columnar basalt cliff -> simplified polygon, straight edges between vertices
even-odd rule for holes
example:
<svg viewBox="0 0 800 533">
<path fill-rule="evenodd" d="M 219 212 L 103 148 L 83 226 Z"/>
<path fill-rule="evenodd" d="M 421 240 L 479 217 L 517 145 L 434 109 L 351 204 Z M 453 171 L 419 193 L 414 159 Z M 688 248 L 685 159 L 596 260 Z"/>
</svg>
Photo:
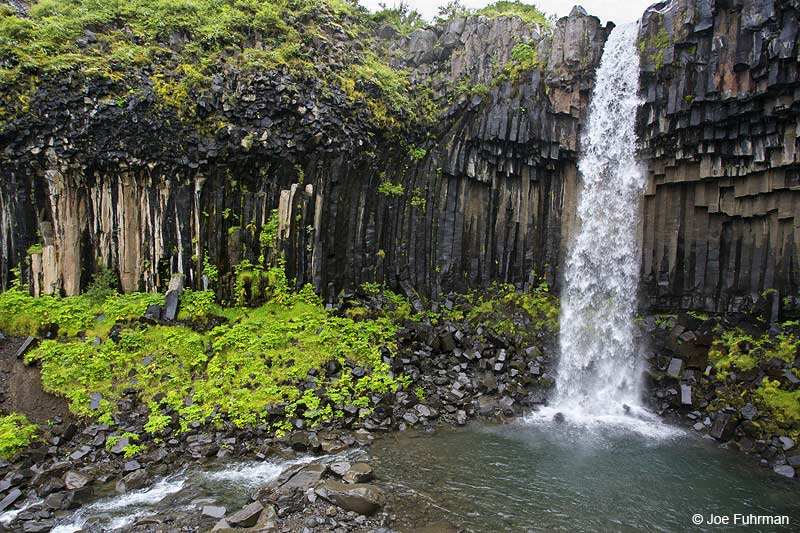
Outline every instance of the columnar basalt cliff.
<svg viewBox="0 0 800 533">
<path fill-rule="evenodd" d="M 117 271 L 124 291 L 157 289 L 175 273 L 186 273 L 191 284 L 199 287 L 204 256 L 229 273 L 242 259 L 256 260 L 260 253 L 258 236 L 273 209 L 279 209 L 281 239 L 289 273 L 300 284 L 311 282 L 328 297 L 366 281 L 383 281 L 429 294 L 499 281 L 525 283 L 542 274 L 555 281 L 565 227 L 561 219 L 573 203 L 580 116 L 590 94 L 594 66 L 599 60 L 608 29 L 578 8 L 549 34 L 514 17 L 457 19 L 442 27 L 415 31 L 405 38 L 383 28 L 392 45 L 395 67 L 410 69 L 414 80 L 431 83 L 437 103 L 443 108 L 439 126 L 423 137 L 415 155 L 375 139 L 363 118 L 338 95 L 324 101 L 321 88 L 267 72 L 251 80 L 232 72 L 219 75 L 217 94 L 200 103 L 209 114 L 222 108 L 228 126 L 209 144 L 186 126 L 152 118 L 148 113 L 154 102 L 152 92 L 128 98 L 124 107 L 92 95 L 106 88 L 82 85 L 41 88 L 34 98 L 30 122 L 11 126 L 4 137 L 2 263 L 4 284 L 12 267 L 29 259 L 28 273 L 34 292 L 76 294 L 100 266 Z M 497 82 L 499 66 L 512 64 L 512 51 L 518 43 L 526 43 L 538 57 L 531 69 Z M 235 93 L 237 106 L 227 106 L 220 94 Z M 382 182 L 397 187 L 391 192 L 380 192 Z"/>
<path fill-rule="evenodd" d="M 569 238 L 578 183 L 576 163 L 583 120 L 604 43 L 612 28 L 578 8 L 549 29 L 511 17 L 467 17 L 402 36 L 386 26 L 375 30 L 395 69 L 407 69 L 416 90 L 430 91 L 438 117 L 428 131 L 389 135 L 373 123 L 359 102 L 312 79 L 298 80 L 283 70 L 242 73 L 226 67 L 215 74 L 212 89 L 196 98 L 197 115 L 215 118 L 212 134 L 159 109 L 157 91 L 147 74 L 129 83 L 138 90 L 116 99 L 103 81 L 67 76 L 44 78 L 29 94 L 29 110 L 6 123 L 0 137 L 0 279 L 5 288 L 18 264 L 35 292 L 77 294 L 100 266 L 115 270 L 125 291 L 162 288 L 173 273 L 185 273 L 191 286 L 203 286 L 203 260 L 228 273 L 244 259 L 255 262 L 263 252 L 258 236 L 276 208 L 287 273 L 300 284 L 313 283 L 326 299 L 366 281 L 380 281 L 431 297 L 499 281 L 523 286 L 542 278 L 557 284 L 565 241 Z M 640 37 L 644 105 L 638 121 L 642 155 L 649 172 L 642 236 L 644 306 L 651 308 L 747 309 L 766 292 L 791 307 L 798 292 L 798 133 L 798 5 L 794 2 L 699 0 L 656 5 L 644 15 Z M 352 48 L 345 33 L 332 23 L 319 47 L 330 57 L 347 57 Z M 514 55 L 525 44 L 526 61 Z"/>
<path fill-rule="evenodd" d="M 774 300 L 786 298 L 785 305 L 796 306 L 800 269 L 800 173 L 798 151 L 800 132 L 800 49 L 798 45 L 798 3 L 789 1 L 746 1 L 680 0 L 651 7 L 643 18 L 641 33 L 643 95 L 645 102 L 639 117 L 644 160 L 649 170 L 649 184 L 644 208 L 643 251 L 643 292 L 648 298 L 646 304 L 653 308 L 695 308 L 724 311 L 748 310 L 763 294 Z"/>
</svg>

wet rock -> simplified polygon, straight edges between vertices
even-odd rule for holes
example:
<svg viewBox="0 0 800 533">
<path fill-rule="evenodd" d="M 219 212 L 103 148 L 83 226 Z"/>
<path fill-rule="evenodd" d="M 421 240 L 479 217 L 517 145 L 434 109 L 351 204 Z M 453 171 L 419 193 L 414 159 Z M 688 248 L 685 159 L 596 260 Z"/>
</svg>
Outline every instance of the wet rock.
<svg viewBox="0 0 800 533">
<path fill-rule="evenodd" d="M 676 378 L 680 378 L 682 374 L 683 364 L 683 360 L 676 358 L 671 358 L 667 371 L 667 374 L 671 377 Z"/>
<path fill-rule="evenodd" d="M 456 413 L 456 422 L 459 426 L 463 426 L 466 424 L 467 420 L 467 416 L 466 412 L 462 410 L 458 410 Z"/>
<path fill-rule="evenodd" d="M 231 526 L 236 527 L 247 528 L 256 525 L 260 516 L 264 509 L 263 505 L 258 502 L 254 502 L 229 516 L 225 519 Z"/>
<path fill-rule="evenodd" d="M 683 384 L 680 386 L 681 390 L 681 404 L 687 406 L 692 406 L 692 388 L 690 385 L 686 385 Z"/>
<path fill-rule="evenodd" d="M 120 493 L 124 493 L 142 488 L 148 484 L 149 478 L 146 470 L 142 469 L 130 473 L 125 476 L 119 481 L 117 483 L 115 487 L 116 492 Z"/>
<path fill-rule="evenodd" d="M 92 452 L 93 449 L 89 446 L 82 446 L 70 455 L 71 460 L 77 461 L 81 459 L 87 455 Z"/>
<path fill-rule="evenodd" d="M 22 495 L 21 490 L 17 488 L 13 488 L 0 502 L 0 512 L 2 512 L 18 500 Z"/>
<path fill-rule="evenodd" d="M 795 447 L 796 444 L 794 440 L 789 437 L 785 436 L 782 436 L 778 438 L 780 442 L 784 451 L 788 451 Z"/>
<path fill-rule="evenodd" d="M 126 472 L 132 472 L 141 469 L 141 465 L 138 461 L 134 460 L 130 460 L 132 461 L 126 461 L 123 465 L 123 471 Z"/>
<path fill-rule="evenodd" d="M 202 515 L 217 519 L 224 517 L 227 511 L 225 507 L 219 506 L 209 505 L 205 505 L 202 510 Z"/>
<path fill-rule="evenodd" d="M 383 493 L 377 488 L 369 485 L 359 484 L 350 484 L 335 482 L 324 482 L 316 488 L 316 494 L 325 500 L 339 507 L 348 511 L 352 511 L 362 515 L 371 516 L 381 508 L 385 500 Z"/>
<path fill-rule="evenodd" d="M 294 431 L 290 437 L 290 443 L 292 448 L 297 451 L 305 451 L 309 448 L 310 444 L 309 436 L 307 432 L 303 431 Z"/>
<path fill-rule="evenodd" d="M 22 531 L 25 533 L 42 533 L 50 531 L 54 528 L 56 522 L 52 519 L 42 519 L 44 520 L 28 521 L 24 522 L 22 526 Z"/>
<path fill-rule="evenodd" d="M 84 487 L 91 482 L 91 478 L 81 473 L 74 471 L 68 471 L 64 478 L 64 483 L 67 490 L 73 490 L 80 489 Z"/>
<path fill-rule="evenodd" d="M 336 475 L 340 477 L 344 476 L 346 472 L 350 469 L 351 463 L 347 461 L 337 461 L 329 464 L 329 469 Z"/>
<path fill-rule="evenodd" d="M 321 480 L 327 468 L 325 465 L 318 463 L 312 463 L 301 467 L 292 474 L 288 479 L 280 485 L 280 490 L 284 492 L 297 489 L 304 491 L 313 486 Z"/>
<path fill-rule="evenodd" d="M 420 416 L 429 419 L 437 418 L 439 416 L 438 412 L 434 409 L 423 404 L 419 404 L 414 408 Z"/>
<path fill-rule="evenodd" d="M 408 412 L 403 415 L 402 419 L 409 423 L 410 425 L 414 425 L 418 423 L 419 419 L 419 417 L 413 413 L 412 412 Z"/>
<path fill-rule="evenodd" d="M 366 483 L 374 479 L 373 469 L 369 464 L 363 463 L 354 463 L 344 475 L 343 478 L 345 482 L 355 484 Z"/>
<path fill-rule="evenodd" d="M 720 413 L 714 422 L 709 434 L 709 435 L 718 440 L 723 441 L 728 441 L 732 437 L 735 430 L 736 424 L 734 417 L 727 413 Z"/>
<path fill-rule="evenodd" d="M 795 470 L 793 466 L 787 465 L 776 465 L 773 469 L 774 472 L 782 476 L 792 479 L 795 477 Z"/>
<path fill-rule="evenodd" d="M 753 420 L 757 416 L 758 412 L 756 408 L 750 403 L 748 403 L 742 408 L 741 413 L 742 417 L 747 420 Z"/>
</svg>

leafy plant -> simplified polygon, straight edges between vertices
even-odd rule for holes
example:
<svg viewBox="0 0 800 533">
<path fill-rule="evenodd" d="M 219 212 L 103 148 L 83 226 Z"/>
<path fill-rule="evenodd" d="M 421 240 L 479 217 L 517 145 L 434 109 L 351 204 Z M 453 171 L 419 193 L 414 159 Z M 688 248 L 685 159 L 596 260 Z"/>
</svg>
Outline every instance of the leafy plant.
<svg viewBox="0 0 800 533">
<path fill-rule="evenodd" d="M 36 437 L 38 427 L 30 422 L 23 414 L 13 413 L 5 416 L 0 416 L 0 458 L 6 459 L 10 459 L 18 452 L 28 447 Z"/>
<path fill-rule="evenodd" d="M 396 184 L 389 181 L 384 181 L 379 185 L 378 189 L 378 193 L 387 196 L 393 196 L 398 197 L 403 195 L 404 189 L 402 184 Z"/>
</svg>

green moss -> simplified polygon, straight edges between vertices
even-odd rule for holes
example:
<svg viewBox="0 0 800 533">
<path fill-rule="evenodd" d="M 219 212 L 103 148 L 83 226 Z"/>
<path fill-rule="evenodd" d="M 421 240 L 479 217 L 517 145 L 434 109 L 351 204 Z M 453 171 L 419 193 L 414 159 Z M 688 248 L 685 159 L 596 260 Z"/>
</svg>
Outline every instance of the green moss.
<svg viewBox="0 0 800 533">
<path fill-rule="evenodd" d="M 32 245 L 28 248 L 26 252 L 28 256 L 32 255 L 41 254 L 43 251 L 43 246 L 41 243 L 37 243 Z"/>
<path fill-rule="evenodd" d="M 389 181 L 383 181 L 379 186 L 377 192 L 385 196 L 392 197 L 392 196 L 397 197 L 402 196 L 404 192 L 404 188 L 402 184 L 396 184 Z"/>
<path fill-rule="evenodd" d="M 538 57 L 538 51 L 530 45 L 526 43 L 518 43 L 513 48 L 511 52 L 511 62 L 504 67 L 499 75 L 495 79 L 496 84 L 507 79 L 516 82 L 520 80 L 525 73 L 529 73 L 539 66 Z"/>
<path fill-rule="evenodd" d="M 796 352 L 800 347 L 800 338 L 791 333 L 782 333 L 774 337 L 766 335 L 755 339 L 738 329 L 724 331 L 719 339 L 715 341 L 709 353 L 709 359 L 718 368 L 718 376 L 723 379 L 731 372 L 752 370 L 761 363 L 777 358 L 785 362 L 791 362 L 795 360 Z"/>
<path fill-rule="evenodd" d="M 409 150 L 409 155 L 413 161 L 420 161 L 425 158 L 427 154 L 427 150 L 423 148 L 419 148 L 412 146 Z"/>
<path fill-rule="evenodd" d="M 36 425 L 29 422 L 23 414 L 13 413 L 5 416 L 0 416 L 0 458 L 7 459 L 11 459 L 15 454 L 29 446 L 36 437 L 38 429 Z"/>
<path fill-rule="evenodd" d="M 427 200 L 424 195 L 422 190 L 418 188 L 415 188 L 412 195 L 411 204 L 414 207 L 419 209 L 424 212 L 427 206 Z"/>
<path fill-rule="evenodd" d="M 476 298 L 473 294 L 476 304 L 466 313 L 466 319 L 474 324 L 481 324 L 500 333 L 508 333 L 525 337 L 534 336 L 543 331 L 557 332 L 559 327 L 559 317 L 560 309 L 558 299 L 550 293 L 549 287 L 544 281 L 540 285 L 528 291 L 520 292 L 512 285 L 498 285 L 491 288 Z M 526 322 L 534 327 L 530 330 L 528 325 L 520 326 L 521 321 L 515 320 L 516 315 L 524 315 Z"/>
<path fill-rule="evenodd" d="M 226 123 L 217 112 L 199 114 L 195 102 L 212 91 L 212 75 L 231 70 L 253 75 L 279 70 L 297 80 L 318 79 L 327 94 L 335 87 L 347 90 L 350 97 L 366 104 L 378 126 L 400 128 L 430 118 L 437 110 L 426 87 L 411 89 L 406 72 L 392 68 L 371 38 L 380 16 L 371 17 L 354 2 L 340 0 L 42 0 L 32 6 L 29 19 L 7 14 L 0 18 L 0 92 L 6 105 L 0 107 L 0 121 L 27 112 L 41 77 L 69 76 L 110 81 L 108 101 L 123 105 L 130 94 L 149 88 L 128 86 L 146 79 L 156 97 L 153 108 L 166 116 L 197 123 L 200 134 L 212 135 Z M 342 30 L 350 36 L 345 50 L 318 44 L 338 40 Z M 224 98 L 229 101 L 236 95 L 227 93 Z"/>
<path fill-rule="evenodd" d="M 670 36 L 666 29 L 662 26 L 655 34 L 648 35 L 647 37 L 639 41 L 638 46 L 640 52 L 643 56 L 648 51 L 650 52 L 646 57 L 655 64 L 657 71 L 663 67 L 664 57 L 664 51 L 672 45 Z"/>
<path fill-rule="evenodd" d="M 716 377 L 725 381 L 732 372 L 744 372 L 757 368 L 775 358 L 788 363 L 793 362 L 800 347 L 800 336 L 794 323 L 787 323 L 780 334 L 772 336 L 766 334 L 760 337 L 752 337 L 739 329 L 725 330 L 714 343 L 709 353 L 710 362 L 717 368 Z M 800 390 L 791 390 L 791 384 L 782 389 L 781 381 L 764 378 L 757 387 L 750 387 L 734 382 L 722 389 L 717 389 L 718 397 L 714 402 L 714 407 L 719 408 L 730 406 L 740 408 L 748 401 L 757 405 L 762 415 L 759 423 L 762 430 L 769 434 L 789 434 L 795 438 L 800 436 Z"/>
<path fill-rule="evenodd" d="M 800 433 L 800 390 L 791 391 L 782 389 L 779 381 L 774 381 L 764 378 L 761 386 L 756 389 L 754 393 L 758 406 L 768 414 L 782 432 L 790 434 L 793 438 L 797 438 Z"/>
</svg>

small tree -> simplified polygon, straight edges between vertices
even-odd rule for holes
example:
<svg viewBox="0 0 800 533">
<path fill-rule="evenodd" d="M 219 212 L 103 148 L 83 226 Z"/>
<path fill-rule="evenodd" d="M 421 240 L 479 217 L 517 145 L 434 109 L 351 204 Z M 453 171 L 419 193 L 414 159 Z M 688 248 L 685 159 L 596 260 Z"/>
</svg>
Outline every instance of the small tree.
<svg viewBox="0 0 800 533">
<path fill-rule="evenodd" d="M 468 16 L 474 13 L 474 11 L 463 4 L 461 0 L 451 0 L 446 4 L 439 7 L 438 11 L 437 22 L 439 23 L 446 22 L 453 19 Z"/>
</svg>

